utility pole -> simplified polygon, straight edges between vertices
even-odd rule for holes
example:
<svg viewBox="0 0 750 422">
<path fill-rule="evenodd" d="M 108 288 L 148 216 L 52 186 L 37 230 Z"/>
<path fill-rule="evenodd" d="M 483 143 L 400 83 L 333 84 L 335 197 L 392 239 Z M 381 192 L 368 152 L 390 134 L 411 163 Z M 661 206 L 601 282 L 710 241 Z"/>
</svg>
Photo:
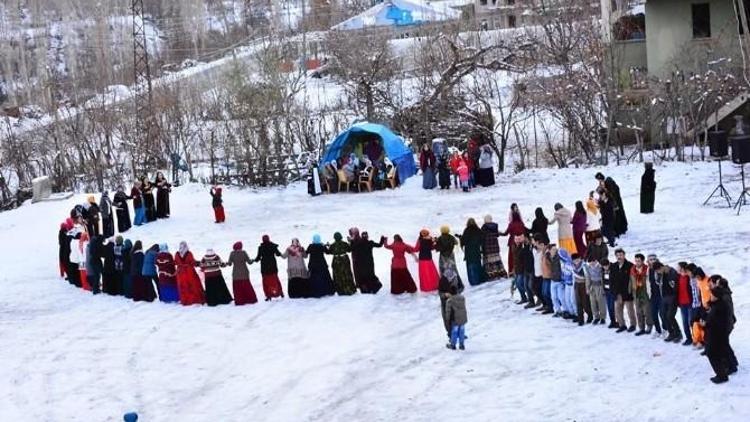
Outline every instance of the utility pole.
<svg viewBox="0 0 750 422">
<path fill-rule="evenodd" d="M 134 72 L 134 80 L 135 132 L 131 150 L 132 167 L 134 177 L 145 176 L 147 171 L 165 166 L 165 161 L 159 153 L 158 137 L 153 112 L 153 105 L 152 84 L 145 26 L 143 0 L 132 0 Z"/>
</svg>

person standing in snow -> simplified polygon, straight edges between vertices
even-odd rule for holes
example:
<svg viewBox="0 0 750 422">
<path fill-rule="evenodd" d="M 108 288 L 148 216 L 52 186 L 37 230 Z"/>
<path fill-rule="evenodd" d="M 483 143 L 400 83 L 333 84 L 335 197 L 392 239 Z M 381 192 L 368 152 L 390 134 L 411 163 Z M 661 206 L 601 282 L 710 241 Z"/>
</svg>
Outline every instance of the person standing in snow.
<svg viewBox="0 0 750 422">
<path fill-rule="evenodd" d="M 127 231 L 131 228 L 131 222 L 127 200 L 131 199 L 124 191 L 124 186 L 118 186 L 117 191 L 114 196 L 113 201 L 113 206 L 117 219 L 118 232 L 123 233 Z"/>
<path fill-rule="evenodd" d="M 458 189 L 460 187 L 459 172 L 459 168 L 461 164 L 462 159 L 460 153 L 456 150 L 452 155 L 450 159 L 450 167 L 453 178 L 454 189 Z"/>
<path fill-rule="evenodd" d="M 591 191 L 585 204 L 586 218 L 585 239 L 587 247 L 591 245 L 597 237 L 601 235 L 601 228 L 599 208 L 597 202 L 594 197 L 595 192 Z"/>
<path fill-rule="evenodd" d="M 205 304 L 205 293 L 198 274 L 195 269 L 199 264 L 195 259 L 186 242 L 181 240 L 177 254 L 176 252 L 174 258 L 176 269 L 176 279 L 180 302 L 184 306 L 188 306 L 196 304 L 201 305 Z"/>
<path fill-rule="evenodd" d="M 451 297 L 451 292 L 455 290 L 460 293 L 464 291 L 464 286 L 457 272 L 451 268 L 447 268 L 442 276 L 441 276 L 438 290 L 441 303 L 441 313 L 448 338 L 450 338 L 451 334 L 451 325 L 450 316 L 446 309 L 447 300 Z"/>
<path fill-rule="evenodd" d="M 598 205 L 601 213 L 601 230 L 602 234 L 607 240 L 610 247 L 615 247 L 617 235 L 616 235 L 614 226 L 615 222 L 614 200 L 610 198 L 604 189 L 600 188 L 598 191 L 599 197 Z"/>
<path fill-rule="evenodd" d="M 679 275 L 677 271 L 669 266 L 657 261 L 652 267 L 656 272 L 656 284 L 660 286 L 662 301 L 662 305 L 663 329 L 668 332 L 668 336 L 664 340 L 667 342 L 679 342 L 683 339 L 676 318 L 677 308 L 677 290 Z"/>
<path fill-rule="evenodd" d="M 233 247 L 226 264 L 232 267 L 232 278 L 233 284 L 234 302 L 236 306 L 240 306 L 248 304 L 254 304 L 258 302 L 256 294 L 250 280 L 248 265 L 251 265 L 253 261 L 249 257 L 247 253 L 243 248 L 242 242 L 238 241 L 233 244 Z M 290 260 L 290 277 L 289 281 L 291 287 L 293 283 L 292 280 L 293 267 Z M 302 264 L 304 267 L 304 260 L 302 257 Z M 299 287 L 304 288 L 304 286 Z"/>
<path fill-rule="evenodd" d="M 99 225 L 100 217 L 100 210 L 93 195 L 89 195 L 87 199 L 86 209 L 87 221 L 87 226 L 88 232 L 90 237 L 97 236 L 101 233 Z"/>
<path fill-rule="evenodd" d="M 171 184 L 168 183 L 162 172 L 157 172 L 154 185 L 156 186 L 157 193 L 156 198 L 156 218 L 161 219 L 170 217 L 170 206 L 169 195 L 171 191 Z"/>
<path fill-rule="evenodd" d="M 573 259 L 570 254 L 568 254 L 566 250 L 562 249 L 559 252 L 561 267 L 561 272 L 563 284 L 563 317 L 574 322 L 579 322 L 577 316 L 577 308 L 575 298 L 574 273 Z"/>
<path fill-rule="evenodd" d="M 73 220 L 69 218 L 61 224 L 58 233 L 58 261 L 60 274 L 61 278 L 70 279 L 67 275 L 69 264 L 70 263 L 71 239 L 68 235 L 68 233 L 73 227 Z"/>
<path fill-rule="evenodd" d="M 404 243 L 400 235 L 396 233 L 393 243 L 389 244 L 387 238 L 384 247 L 392 251 L 393 255 L 391 266 L 391 293 L 396 295 L 404 293 L 414 293 L 418 290 L 408 269 L 405 254 L 409 253 L 416 258 L 414 254 L 415 250 L 410 246 Z"/>
<path fill-rule="evenodd" d="M 509 222 L 506 230 L 499 234 L 501 236 L 508 236 L 508 240 L 507 244 L 508 248 L 508 275 L 513 276 L 515 273 L 515 265 L 512 258 L 513 256 L 513 250 L 516 246 L 515 240 L 517 236 L 522 236 L 528 231 L 522 220 L 520 212 L 516 208 L 515 212 L 513 209 L 514 203 L 511 210 Z M 505 270 L 501 267 L 501 277 L 505 276 Z M 483 225 L 483 231 L 487 236 L 487 233 Z M 499 244 L 498 247 L 498 256 L 500 256 L 499 251 Z M 502 266 L 502 261 L 500 261 L 500 265 Z M 486 238 L 484 243 L 487 243 Z"/>
<path fill-rule="evenodd" d="M 691 315 L 693 300 L 693 293 L 691 285 L 691 278 L 687 271 L 688 264 L 685 262 L 679 262 L 677 270 L 679 275 L 677 285 L 677 302 L 681 315 L 683 331 L 685 335 L 685 341 L 683 345 L 688 345 L 692 344 L 692 334 L 691 330 L 692 320 Z"/>
<path fill-rule="evenodd" d="M 373 252 L 374 248 L 379 248 L 383 246 L 385 238 L 381 237 L 380 242 L 376 243 L 370 239 L 368 233 L 364 231 L 360 236 L 358 228 L 352 228 L 350 231 L 350 240 L 352 252 L 352 262 L 355 282 L 361 293 L 366 294 L 375 294 L 382 288 L 382 284 L 376 274 L 375 270 Z"/>
<path fill-rule="evenodd" d="M 653 325 L 652 316 L 651 318 L 650 287 L 648 277 L 649 268 L 645 263 L 645 257 L 640 253 L 635 255 L 634 260 L 634 264 L 631 270 L 630 275 L 632 290 L 634 295 L 636 316 L 639 330 L 635 335 L 640 336 L 651 333 Z"/>
<path fill-rule="evenodd" d="M 102 279 L 103 292 L 110 295 L 122 295 L 122 269 L 118 267 L 118 257 L 115 249 L 121 250 L 123 243 L 123 239 L 121 235 L 116 238 L 108 238 L 102 247 L 103 266 Z"/>
<path fill-rule="evenodd" d="M 221 269 L 225 265 L 219 256 L 212 249 L 208 249 L 199 264 L 202 271 L 204 273 L 206 302 L 207 306 L 213 306 L 226 305 L 232 302 L 233 299 L 226 285 Z"/>
<path fill-rule="evenodd" d="M 464 259 L 466 263 L 467 274 L 468 280 L 470 285 L 475 286 L 484 283 L 487 279 L 487 275 L 482 264 L 482 259 L 484 244 L 484 235 L 481 229 L 477 226 L 476 222 L 473 218 L 469 218 L 462 235 L 458 236 L 461 248 L 464 250 Z M 499 257 L 499 252 L 496 253 Z"/>
<path fill-rule="evenodd" d="M 131 262 L 131 252 L 133 245 L 129 239 L 125 239 L 120 250 L 115 246 L 114 250 L 115 254 L 115 263 L 116 269 L 121 275 L 121 279 L 122 295 L 129 299 L 132 299 L 132 276 L 131 271 L 132 267 Z"/>
<path fill-rule="evenodd" d="M 550 287 L 551 291 L 551 299 L 554 313 L 553 317 L 564 317 L 565 308 L 564 307 L 564 297 L 565 290 L 562 271 L 561 258 L 556 244 L 550 244 L 545 254 L 545 260 L 550 269 L 550 277 L 551 283 Z"/>
<path fill-rule="evenodd" d="M 105 239 L 114 236 L 115 230 L 114 219 L 111 199 L 109 197 L 108 191 L 105 190 L 102 194 L 99 205 L 102 223 L 102 233 Z"/>
<path fill-rule="evenodd" d="M 103 240 L 101 236 L 95 235 L 97 236 L 92 236 L 86 248 L 86 266 L 87 280 L 93 294 L 95 295 L 101 293 L 101 276 L 103 271 L 102 252 L 103 247 L 102 244 Z"/>
<path fill-rule="evenodd" d="M 333 295 L 335 291 L 332 278 L 324 255 L 328 253 L 328 249 L 322 242 L 320 235 L 314 234 L 312 243 L 307 247 L 306 252 L 309 257 L 308 264 L 308 270 L 310 278 L 311 288 L 311 296 L 317 298 Z"/>
<path fill-rule="evenodd" d="M 436 163 L 436 157 L 430 148 L 429 144 L 424 144 L 420 156 L 420 167 L 423 173 L 423 178 L 422 185 L 423 189 L 433 189 L 437 186 L 435 173 Z"/>
<path fill-rule="evenodd" d="M 131 193 L 130 197 L 133 201 L 134 214 L 134 218 L 133 225 L 138 226 L 142 225 L 146 222 L 145 213 L 145 205 L 143 199 L 141 190 L 142 184 L 140 181 L 135 181 L 133 188 L 131 189 Z"/>
<path fill-rule="evenodd" d="M 696 291 L 693 295 L 693 309 L 691 314 L 693 323 L 693 344 L 695 348 L 702 348 L 705 344 L 705 333 L 702 326 L 697 322 L 704 317 L 709 305 L 711 295 L 709 279 L 703 269 L 694 264 L 688 264 L 688 275 L 694 280 L 694 284 Z"/>
<path fill-rule="evenodd" d="M 281 257 L 282 255 L 278 248 L 278 245 L 270 241 L 269 235 L 263 235 L 261 243 L 258 248 L 257 255 L 254 261 L 261 263 L 261 271 L 263 288 L 266 301 L 270 301 L 274 298 L 279 297 L 284 298 L 284 293 L 278 275 L 278 270 L 276 257 Z"/>
<path fill-rule="evenodd" d="M 612 201 L 612 205 L 614 213 L 614 221 L 613 228 L 615 236 L 620 236 L 626 233 L 628 228 L 628 223 L 625 212 L 621 195 L 620 189 L 616 182 L 610 177 L 605 177 L 602 173 L 598 173 L 594 176 L 598 181 L 600 187 L 606 190 L 607 195 Z"/>
<path fill-rule="evenodd" d="M 615 310 L 615 298 L 616 296 L 614 292 L 611 280 L 611 271 L 612 265 L 608 259 L 601 260 L 602 274 L 602 282 L 608 314 L 609 315 L 610 323 L 608 326 L 609 329 L 618 329 L 619 327 L 617 321 Z"/>
<path fill-rule="evenodd" d="M 578 325 L 581 326 L 587 323 L 592 323 L 593 319 L 593 315 L 590 298 L 587 292 L 586 285 L 585 267 L 583 260 L 579 254 L 572 254 L 573 266 L 573 273 L 575 301 L 577 309 L 577 317 Z M 586 319 L 584 321 L 584 313 L 587 315 Z"/>
<path fill-rule="evenodd" d="M 449 156 L 447 151 L 444 151 L 437 164 L 439 185 L 441 190 L 445 189 L 446 190 L 450 189 L 451 183 L 451 165 Z"/>
<path fill-rule="evenodd" d="M 652 336 L 655 338 L 662 335 L 662 323 L 663 319 L 662 308 L 662 299 L 661 286 L 657 283 L 658 275 L 654 268 L 658 260 L 657 256 L 654 254 L 649 254 L 647 260 L 648 268 L 647 272 L 650 294 L 650 312 L 654 326 L 655 331 Z"/>
<path fill-rule="evenodd" d="M 480 149 L 480 154 L 478 160 L 478 168 L 476 172 L 476 181 L 478 185 L 485 187 L 491 186 L 495 184 L 494 174 L 493 151 L 489 145 L 485 144 Z"/>
<path fill-rule="evenodd" d="M 530 232 L 534 236 L 538 234 L 543 239 L 545 244 L 549 244 L 550 240 L 548 235 L 548 231 L 549 221 L 544 214 L 542 208 L 538 207 L 535 211 L 535 219 L 533 220 Z"/>
<path fill-rule="evenodd" d="M 644 214 L 649 214 L 654 212 L 655 190 L 657 185 L 655 181 L 655 171 L 653 167 L 653 162 L 645 162 L 645 169 L 641 179 L 640 204 L 640 211 Z"/>
<path fill-rule="evenodd" d="M 156 285 L 159 297 L 162 293 L 159 291 L 158 275 L 156 265 L 156 259 L 159 252 L 159 244 L 154 244 L 144 253 L 143 264 L 141 273 L 145 281 L 152 286 L 151 289 Z"/>
<path fill-rule="evenodd" d="M 67 237 L 70 245 L 69 250 L 67 272 L 69 283 L 77 287 L 82 288 L 84 279 L 81 273 L 81 269 L 85 267 L 85 249 L 82 244 L 81 240 L 86 234 L 82 227 L 75 224 L 72 224 L 71 228 L 67 231 Z"/>
<path fill-rule="evenodd" d="M 290 245 L 286 248 L 282 254 L 282 258 L 287 259 L 288 288 L 287 290 L 289 298 L 306 298 L 311 297 L 311 293 L 309 275 L 305 261 L 307 255 L 305 250 L 301 245 L 297 238 L 293 238 Z"/>
<path fill-rule="evenodd" d="M 463 192 L 470 192 L 471 186 L 471 171 L 465 159 L 462 158 L 458 163 L 457 172 L 461 187 Z"/>
<path fill-rule="evenodd" d="M 421 292 L 431 292 L 438 289 L 439 277 L 438 272 L 432 257 L 432 252 L 435 248 L 435 241 L 427 228 L 421 230 L 414 248 L 418 253 L 420 288 Z"/>
<path fill-rule="evenodd" d="M 735 373 L 737 369 L 736 360 L 731 359 L 734 355 L 729 342 L 729 336 L 733 328 L 735 319 L 731 297 L 731 290 L 717 283 L 711 290 L 711 298 L 708 312 L 702 323 L 706 332 L 706 355 L 715 373 L 711 380 L 715 385 L 729 381 L 728 375 Z"/>
<path fill-rule="evenodd" d="M 459 350 L 465 350 L 465 325 L 468 321 L 465 298 L 459 291 L 457 286 L 452 286 L 451 289 L 450 296 L 446 302 L 446 312 L 449 314 L 447 318 L 450 322 L 451 328 L 450 342 L 445 346 L 448 348 L 454 350 L 456 349 L 456 345 L 457 341 Z"/>
<path fill-rule="evenodd" d="M 514 244 L 512 248 L 510 248 L 512 252 L 512 257 L 511 261 L 513 264 L 515 270 L 515 274 L 513 278 L 513 284 L 519 292 L 521 299 L 515 304 L 525 304 L 529 302 L 529 299 L 532 295 L 530 291 L 527 292 L 526 285 L 526 274 L 524 270 L 525 265 L 524 261 L 523 248 L 524 235 L 514 236 Z"/>
<path fill-rule="evenodd" d="M 551 225 L 557 223 L 558 227 L 558 245 L 561 249 L 565 249 L 569 254 L 576 253 L 576 249 L 571 222 L 572 220 L 572 213 L 560 203 L 556 203 L 554 207 L 555 209 L 554 216 L 549 223 Z"/>
<path fill-rule="evenodd" d="M 141 193 L 145 209 L 145 222 L 152 222 L 156 220 L 156 212 L 155 201 L 153 193 L 153 187 L 148 179 L 145 176 L 142 180 Z"/>
<path fill-rule="evenodd" d="M 617 322 L 619 326 L 616 333 L 620 333 L 625 331 L 632 332 L 636 330 L 636 322 L 633 291 L 630 276 L 633 265 L 625 257 L 625 252 L 621 249 L 615 250 L 616 262 L 610 267 L 610 277 L 615 298 L 615 310 Z M 627 310 L 629 325 L 625 322 L 625 310 Z"/>
<path fill-rule="evenodd" d="M 545 238 L 537 233 L 534 238 L 535 248 L 535 273 L 536 271 L 536 266 L 540 267 L 542 282 L 541 281 L 542 306 L 536 310 L 543 313 L 541 314 L 552 314 L 554 311 L 554 304 L 552 298 L 551 286 L 552 280 L 552 272 L 551 261 L 546 257 L 549 250 L 549 245 Z"/>
<path fill-rule="evenodd" d="M 351 251 L 350 245 L 344 241 L 341 233 L 337 232 L 334 235 L 334 242 L 328 248 L 329 252 L 333 255 L 332 265 L 333 279 L 336 292 L 339 296 L 347 296 L 356 293 L 356 287 L 351 267 L 351 262 L 348 255 Z"/>
<path fill-rule="evenodd" d="M 575 204 L 575 211 L 571 223 L 573 231 L 573 235 L 577 253 L 581 256 L 586 256 L 586 244 L 584 241 L 584 236 L 586 232 L 587 224 L 587 213 L 583 205 L 582 201 L 577 201 Z"/>
<path fill-rule="evenodd" d="M 441 234 L 436 240 L 435 247 L 439 254 L 438 266 L 441 277 L 444 276 L 446 271 L 450 269 L 458 276 L 458 271 L 455 259 L 454 251 L 458 243 L 455 237 L 450 234 L 450 227 L 446 225 L 440 227 Z"/>
<path fill-rule="evenodd" d="M 587 260 L 593 259 L 600 262 L 604 259 L 609 259 L 609 249 L 605 243 L 604 245 L 603 239 L 601 233 L 593 239 L 593 242 L 588 245 L 586 254 Z"/>
<path fill-rule="evenodd" d="M 161 302 L 168 303 L 175 303 L 179 301 L 179 298 L 176 279 L 176 269 L 174 259 L 169 251 L 166 243 L 164 243 L 159 246 L 159 252 L 156 257 L 155 263 L 158 269 L 159 298 Z"/>
<path fill-rule="evenodd" d="M 605 323 L 606 319 L 607 308 L 603 286 L 603 270 L 599 261 L 593 258 L 589 258 L 589 262 L 584 267 L 585 286 L 590 302 L 594 325 Z"/>
<path fill-rule="evenodd" d="M 141 240 L 137 240 L 134 244 L 131 253 L 131 265 L 132 287 L 132 299 L 137 302 L 140 301 L 153 302 L 156 298 L 156 293 L 151 278 L 143 275 L 144 263 L 145 263 Z"/>
<path fill-rule="evenodd" d="M 225 223 L 225 213 L 223 205 L 222 192 L 222 188 L 217 186 L 214 187 L 210 189 L 210 193 L 212 197 L 212 207 L 214 211 L 215 217 L 215 223 Z"/>
</svg>

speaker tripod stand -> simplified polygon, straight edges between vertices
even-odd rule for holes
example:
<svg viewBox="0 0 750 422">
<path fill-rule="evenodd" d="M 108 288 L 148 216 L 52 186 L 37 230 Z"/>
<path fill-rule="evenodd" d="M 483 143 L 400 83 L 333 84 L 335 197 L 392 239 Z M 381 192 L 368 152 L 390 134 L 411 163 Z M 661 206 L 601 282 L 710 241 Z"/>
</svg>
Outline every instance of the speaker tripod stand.
<svg viewBox="0 0 750 422">
<path fill-rule="evenodd" d="M 742 186 L 742 191 L 735 205 L 734 206 L 737 210 L 737 215 L 739 215 L 743 206 L 748 205 L 748 199 L 750 199 L 750 194 L 748 193 L 750 190 L 746 187 L 745 182 L 744 164 L 743 163 L 741 168 Z"/>
<path fill-rule="evenodd" d="M 728 207 L 732 207 L 732 200 L 730 195 L 723 185 L 722 169 L 722 165 L 723 157 L 718 157 L 719 177 L 719 183 L 709 196 L 704 202 L 703 205 L 707 205 L 712 198 L 717 197 L 725 199 Z M 743 188 L 744 186 L 744 166 L 743 168 Z"/>
</svg>

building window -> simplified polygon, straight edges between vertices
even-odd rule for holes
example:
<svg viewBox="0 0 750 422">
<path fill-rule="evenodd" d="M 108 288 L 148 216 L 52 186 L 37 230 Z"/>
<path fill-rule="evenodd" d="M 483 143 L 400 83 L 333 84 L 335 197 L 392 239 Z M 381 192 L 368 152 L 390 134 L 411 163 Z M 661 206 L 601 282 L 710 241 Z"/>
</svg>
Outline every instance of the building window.
<svg viewBox="0 0 750 422">
<path fill-rule="evenodd" d="M 508 27 L 511 28 L 516 28 L 516 16 L 514 15 L 509 15 L 508 18 Z"/>
<path fill-rule="evenodd" d="M 487 0 L 480 0 L 479 3 L 482 6 L 487 6 Z"/>
<path fill-rule="evenodd" d="M 699 3 L 697 4 L 692 4 L 692 16 L 693 38 L 711 38 L 711 29 L 710 10 L 709 3 Z"/>
<path fill-rule="evenodd" d="M 734 0 L 735 12 L 738 19 L 738 28 L 739 34 L 744 34 L 744 32 L 741 15 L 739 10 L 744 9 L 744 15 L 748 22 L 750 22 L 750 1 L 747 1 L 740 3 L 740 0 Z M 744 4 L 744 7 L 741 7 L 740 4 Z"/>
</svg>

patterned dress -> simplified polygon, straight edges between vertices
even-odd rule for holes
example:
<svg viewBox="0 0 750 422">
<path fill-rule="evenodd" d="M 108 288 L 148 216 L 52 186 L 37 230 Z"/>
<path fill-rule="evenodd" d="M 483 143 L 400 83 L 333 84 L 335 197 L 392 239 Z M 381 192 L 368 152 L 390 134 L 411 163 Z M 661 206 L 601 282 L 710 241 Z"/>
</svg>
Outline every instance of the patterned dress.
<svg viewBox="0 0 750 422">
<path fill-rule="evenodd" d="M 350 259 L 347 253 L 351 252 L 350 244 L 340 240 L 334 242 L 329 248 L 330 253 L 334 256 L 332 263 L 334 287 L 338 295 L 351 295 L 356 292 L 356 288 L 352 272 Z"/>
<path fill-rule="evenodd" d="M 494 223 L 486 223 L 482 226 L 483 242 L 483 246 L 482 250 L 484 259 L 484 268 L 488 280 L 495 280 L 507 276 L 501 257 L 499 242 L 498 238 L 499 236 L 498 226 Z"/>
</svg>

